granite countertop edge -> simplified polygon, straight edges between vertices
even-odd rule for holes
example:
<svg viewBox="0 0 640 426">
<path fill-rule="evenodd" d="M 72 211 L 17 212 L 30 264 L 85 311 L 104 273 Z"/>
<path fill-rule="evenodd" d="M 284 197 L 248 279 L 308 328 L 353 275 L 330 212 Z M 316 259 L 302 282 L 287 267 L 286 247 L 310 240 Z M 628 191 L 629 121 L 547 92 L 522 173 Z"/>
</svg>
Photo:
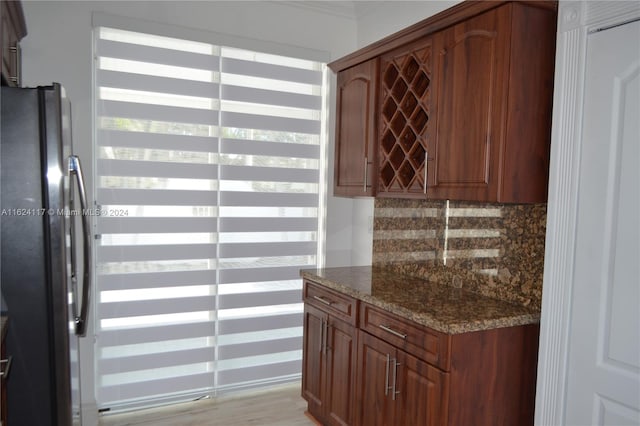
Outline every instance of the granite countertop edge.
<svg viewBox="0 0 640 426">
<path fill-rule="evenodd" d="M 446 334 L 455 334 L 534 324 L 540 324 L 540 313 L 533 311 L 528 312 L 526 308 L 522 308 L 523 313 L 513 314 L 506 314 L 497 318 L 484 319 L 464 318 L 453 320 L 449 319 L 444 321 L 429 313 L 419 313 L 398 305 L 364 293 L 328 278 L 318 275 L 318 269 L 303 269 L 299 272 L 301 277 L 315 282 L 361 301 L 398 315 L 403 318 Z M 513 303 L 503 301 L 504 305 L 513 308 Z M 476 295 L 481 300 L 487 296 Z"/>
</svg>

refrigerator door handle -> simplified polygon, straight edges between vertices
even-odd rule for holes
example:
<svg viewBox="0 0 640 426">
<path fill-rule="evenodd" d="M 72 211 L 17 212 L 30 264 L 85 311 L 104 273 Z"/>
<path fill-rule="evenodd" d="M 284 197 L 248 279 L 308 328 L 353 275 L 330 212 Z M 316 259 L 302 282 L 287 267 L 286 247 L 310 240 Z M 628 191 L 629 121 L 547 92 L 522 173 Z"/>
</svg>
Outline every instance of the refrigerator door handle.
<svg viewBox="0 0 640 426">
<path fill-rule="evenodd" d="M 91 258 L 91 238 L 89 218 L 87 207 L 87 200 L 83 174 L 79 158 L 72 154 L 69 158 L 69 167 L 68 169 L 70 176 L 74 176 L 77 184 L 80 201 L 83 235 L 83 271 L 82 292 L 81 305 L 79 315 L 74 305 L 74 314 L 75 334 L 82 337 L 86 335 L 87 320 L 91 287 L 91 269 L 92 265 Z M 71 244 L 74 245 L 75 241 L 71 240 Z M 70 183 L 70 191 L 72 191 L 72 186 Z M 75 274 L 75 266 L 73 269 Z"/>
</svg>

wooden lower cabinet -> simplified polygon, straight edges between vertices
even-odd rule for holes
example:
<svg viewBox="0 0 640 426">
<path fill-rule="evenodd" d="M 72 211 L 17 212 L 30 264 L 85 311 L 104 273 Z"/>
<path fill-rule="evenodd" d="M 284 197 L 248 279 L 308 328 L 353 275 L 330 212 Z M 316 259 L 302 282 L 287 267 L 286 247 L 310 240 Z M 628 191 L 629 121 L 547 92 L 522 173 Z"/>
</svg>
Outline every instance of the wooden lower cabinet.
<svg viewBox="0 0 640 426">
<path fill-rule="evenodd" d="M 357 387 L 357 425 L 456 426 L 533 425 L 539 325 L 526 325 L 448 335 L 423 326 L 363 302 L 360 309 Z"/>
<path fill-rule="evenodd" d="M 356 358 L 355 330 L 353 326 L 332 316 L 313 306 L 305 303 L 304 316 L 304 334 L 302 396 L 308 401 L 308 411 L 318 420 L 327 425 L 352 425 Z"/>
<path fill-rule="evenodd" d="M 312 282 L 305 280 L 302 396 L 308 401 L 308 412 L 324 425 L 393 426 L 533 426 L 539 327 L 534 324 L 454 334 L 440 332 Z"/>
<path fill-rule="evenodd" d="M 308 411 L 316 417 L 322 414 L 324 407 L 324 401 L 325 373 L 323 369 L 325 362 L 323 354 L 324 336 L 325 322 L 327 318 L 327 314 L 316 309 L 308 305 L 305 305 L 304 312 L 304 329 L 303 352 L 302 377 L 302 396 L 308 401 Z"/>
<path fill-rule="evenodd" d="M 357 424 L 379 426 L 412 425 L 434 426 L 446 424 L 445 419 L 443 391 L 447 385 L 448 375 L 423 361 L 363 331 L 359 331 L 357 389 Z"/>
<path fill-rule="evenodd" d="M 396 415 L 401 425 L 422 425 L 433 426 L 446 424 L 446 399 L 449 375 L 421 360 L 402 351 L 398 350 L 397 359 L 396 385 L 398 394 L 396 396 L 397 408 L 400 413 Z"/>
</svg>

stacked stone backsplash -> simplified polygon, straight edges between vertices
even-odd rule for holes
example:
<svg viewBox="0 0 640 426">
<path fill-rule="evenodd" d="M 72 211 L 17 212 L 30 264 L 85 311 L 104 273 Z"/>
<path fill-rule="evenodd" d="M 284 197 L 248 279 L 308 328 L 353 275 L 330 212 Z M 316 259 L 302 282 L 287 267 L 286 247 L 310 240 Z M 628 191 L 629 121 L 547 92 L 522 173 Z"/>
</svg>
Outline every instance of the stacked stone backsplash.
<svg viewBox="0 0 640 426">
<path fill-rule="evenodd" d="M 447 285 L 461 287 L 483 295 L 508 301 L 539 310 L 541 305 L 546 219 L 546 204 L 485 204 L 477 203 L 376 198 L 374 214 L 373 265 L 386 267 L 408 275 L 418 276 Z"/>
</svg>

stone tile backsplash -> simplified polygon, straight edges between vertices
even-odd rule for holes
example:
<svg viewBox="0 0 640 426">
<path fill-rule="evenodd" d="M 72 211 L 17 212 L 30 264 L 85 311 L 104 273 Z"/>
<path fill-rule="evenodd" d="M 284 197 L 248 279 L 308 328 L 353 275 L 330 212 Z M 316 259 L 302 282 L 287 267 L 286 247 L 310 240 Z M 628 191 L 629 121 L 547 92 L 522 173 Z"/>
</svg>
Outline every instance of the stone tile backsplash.
<svg viewBox="0 0 640 426">
<path fill-rule="evenodd" d="M 374 212 L 373 265 L 387 267 L 399 272 L 466 289 L 478 293 L 540 310 L 541 303 L 546 221 L 546 204 L 484 204 L 478 203 L 376 198 Z"/>
</svg>

